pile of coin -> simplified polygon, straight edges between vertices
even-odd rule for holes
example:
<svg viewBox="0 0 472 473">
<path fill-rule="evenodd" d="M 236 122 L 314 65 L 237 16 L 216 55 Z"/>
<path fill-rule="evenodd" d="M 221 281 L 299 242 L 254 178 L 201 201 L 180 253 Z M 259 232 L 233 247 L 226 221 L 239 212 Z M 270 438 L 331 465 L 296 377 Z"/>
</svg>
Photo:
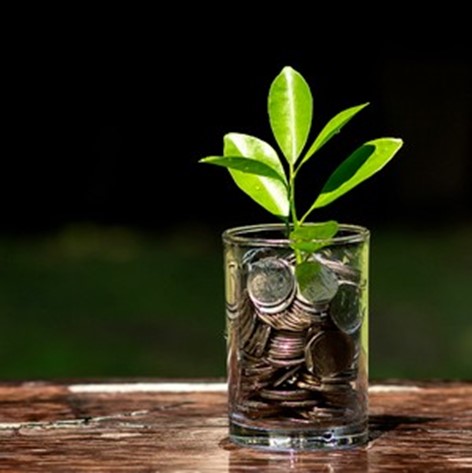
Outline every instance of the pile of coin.
<svg viewBox="0 0 472 473">
<path fill-rule="evenodd" d="M 285 421 L 321 425 L 339 423 L 341 419 L 352 422 L 364 407 L 366 394 L 359 387 L 359 379 L 365 375 L 360 333 L 364 309 L 362 299 L 364 287 L 358 270 L 344 262 L 317 255 L 314 261 L 319 267 L 309 285 L 302 291 L 297 283 L 293 258 L 271 254 L 267 250 L 248 254 L 241 265 L 231 264 L 227 269 L 231 286 L 227 296 L 229 370 L 232 410 L 244 419 L 263 420 L 265 424 L 274 422 L 279 425 Z"/>
</svg>

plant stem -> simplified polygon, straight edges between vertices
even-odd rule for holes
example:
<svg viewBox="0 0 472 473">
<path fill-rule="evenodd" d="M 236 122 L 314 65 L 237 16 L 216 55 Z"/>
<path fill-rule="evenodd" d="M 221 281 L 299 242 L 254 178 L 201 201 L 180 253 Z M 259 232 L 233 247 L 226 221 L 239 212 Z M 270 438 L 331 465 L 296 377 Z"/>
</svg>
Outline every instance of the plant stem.
<svg viewBox="0 0 472 473">
<path fill-rule="evenodd" d="M 290 164 L 289 169 L 289 192 L 290 212 L 293 226 L 293 230 L 297 230 L 300 226 L 297 216 L 296 212 L 295 197 L 295 184 L 296 170 L 294 170 L 293 164 Z M 295 249 L 295 255 L 297 264 L 301 263 L 303 259 L 300 250 Z"/>
<path fill-rule="evenodd" d="M 302 225 L 310 213 L 309 211 L 307 212 L 303 215 L 299 221 L 299 225 Z"/>
<path fill-rule="evenodd" d="M 296 212 L 295 199 L 295 174 L 293 164 L 290 164 L 289 169 L 289 193 L 290 211 L 293 227 L 296 230 L 299 226 L 299 224 Z"/>
</svg>

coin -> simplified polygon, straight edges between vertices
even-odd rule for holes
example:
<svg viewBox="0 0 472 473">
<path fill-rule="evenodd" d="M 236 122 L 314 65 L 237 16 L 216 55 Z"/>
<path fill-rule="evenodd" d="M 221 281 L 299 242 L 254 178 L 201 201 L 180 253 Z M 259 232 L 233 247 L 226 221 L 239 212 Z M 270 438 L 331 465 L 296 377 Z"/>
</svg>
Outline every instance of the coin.
<svg viewBox="0 0 472 473">
<path fill-rule="evenodd" d="M 304 371 L 303 371 L 299 377 L 298 381 L 297 382 L 297 387 L 316 392 L 319 391 L 321 384 L 320 379 L 311 373 Z"/>
<path fill-rule="evenodd" d="M 321 322 L 328 316 L 327 311 L 329 307 L 329 303 L 315 304 L 309 302 L 298 294 L 297 294 L 295 298 L 291 307 L 292 312 L 296 314 L 302 314 L 309 316 L 313 323 Z"/>
<path fill-rule="evenodd" d="M 253 400 L 244 400 L 244 402 L 239 403 L 237 406 L 237 411 L 244 413 L 248 417 L 253 418 L 270 417 L 280 412 L 281 407 L 276 404 L 269 403 L 261 401 Z"/>
<path fill-rule="evenodd" d="M 305 344 L 306 333 L 304 332 L 279 331 L 274 333 L 270 341 L 267 354 L 271 359 L 286 360 L 291 360 L 303 357 Z"/>
<path fill-rule="evenodd" d="M 276 314 L 268 314 L 260 311 L 256 311 L 258 317 L 265 323 L 277 330 L 294 331 L 296 332 L 305 330 L 311 326 L 315 321 L 314 317 L 310 314 L 304 311 L 299 309 L 293 304 L 289 308 Z"/>
<path fill-rule="evenodd" d="M 338 418 L 344 417 L 345 412 L 343 408 L 329 407 L 324 407 L 316 406 L 311 410 L 307 412 L 308 417 L 312 420 L 321 422 L 326 421 L 331 421 Z"/>
<path fill-rule="evenodd" d="M 359 270 L 338 260 L 324 258 L 320 255 L 317 259 L 324 265 L 328 267 L 338 275 L 339 277 L 355 283 L 360 283 L 361 275 Z"/>
<path fill-rule="evenodd" d="M 320 426 L 336 425 L 346 409 L 354 410 L 359 400 L 357 385 L 359 342 L 362 315 L 345 314 L 346 309 L 355 309 L 354 297 L 360 307 L 362 289 L 349 265 L 341 255 L 323 255 L 323 263 L 316 267 L 311 280 L 311 272 L 299 283 L 295 274 L 296 262 L 283 255 L 262 248 L 246 252 L 242 261 L 233 259 L 227 264 L 226 305 L 229 349 L 238 353 L 229 360 L 230 373 L 237 382 L 238 390 L 233 392 L 232 403 L 236 416 L 266 425 L 283 426 L 287 421 Z M 316 254 L 314 261 L 321 261 Z"/>
<path fill-rule="evenodd" d="M 339 286 L 338 290 L 329 307 L 329 315 L 337 327 L 344 332 L 350 334 L 358 330 L 362 324 L 363 316 L 363 311 L 361 305 L 361 292 L 358 286 L 355 284 L 347 282 L 343 282 Z"/>
<path fill-rule="evenodd" d="M 312 408 L 319 405 L 320 402 L 319 399 L 306 399 L 304 400 L 299 400 L 295 401 L 289 400 L 284 400 L 280 402 L 280 405 L 284 407 L 295 408 L 299 409 L 300 408 Z"/>
<path fill-rule="evenodd" d="M 268 355 L 266 359 L 268 363 L 277 368 L 285 368 L 298 365 L 301 365 L 305 360 L 303 357 L 290 359 L 280 359 L 272 358 Z"/>
<path fill-rule="evenodd" d="M 249 265 L 247 280 L 247 289 L 250 297 L 256 307 L 261 311 L 269 313 L 277 313 L 289 306 L 292 301 L 295 290 L 295 281 L 292 267 L 285 260 L 274 257 L 265 257 Z"/>
<path fill-rule="evenodd" d="M 241 316 L 244 317 L 243 313 L 247 314 L 253 312 L 253 308 L 252 303 L 249 297 L 246 289 L 244 288 L 239 292 L 235 301 L 230 304 L 226 301 L 226 315 L 229 320 L 234 320 Z"/>
<path fill-rule="evenodd" d="M 238 325 L 237 324 L 239 339 L 239 346 L 242 348 L 250 341 L 257 322 L 256 318 L 254 313 L 249 306 L 245 306 L 240 310 L 238 315 L 235 321 Z"/>
<path fill-rule="evenodd" d="M 342 389 L 341 386 L 337 386 L 336 389 L 322 389 L 321 391 L 323 398 L 325 402 L 328 407 L 335 407 L 340 408 L 350 406 L 355 406 L 357 399 L 356 391 L 349 385 L 345 385 Z"/>
<path fill-rule="evenodd" d="M 269 400 L 286 401 L 303 401 L 308 399 L 311 397 L 311 393 L 306 391 L 307 390 L 299 389 L 286 390 L 278 389 L 271 389 L 265 388 L 260 391 L 260 396 L 265 399 Z"/>
<path fill-rule="evenodd" d="M 237 313 L 238 304 L 240 300 L 240 274 L 237 263 L 234 261 L 229 261 L 226 267 L 225 276 L 225 285 L 226 305 L 228 312 L 229 319 Z"/>
<path fill-rule="evenodd" d="M 255 248 L 247 251 L 242 257 L 242 262 L 243 266 L 247 266 L 261 259 L 268 257 L 275 256 L 276 254 L 275 250 L 271 248 Z"/>
<path fill-rule="evenodd" d="M 341 385 L 348 384 L 352 381 L 356 380 L 358 376 L 358 371 L 357 367 L 351 367 L 333 376 L 321 377 L 321 381 L 323 385 L 330 386 L 336 386 Z"/>
<path fill-rule="evenodd" d="M 257 365 L 248 366 L 243 369 L 243 376 L 249 379 L 256 379 L 260 381 L 271 381 L 276 371 L 271 365 L 261 364 Z"/>
<path fill-rule="evenodd" d="M 299 332 L 303 332 L 310 327 L 315 321 L 314 317 L 310 314 L 306 312 L 295 309 L 296 310 L 288 310 L 284 312 L 284 317 L 281 319 L 280 330 L 292 331 Z"/>
<path fill-rule="evenodd" d="M 317 333 L 310 339 L 305 348 L 305 361 L 308 371 L 321 377 L 326 376 L 333 376 L 349 368 L 352 363 L 355 351 L 354 345 L 350 337 L 346 334 L 340 331 L 325 331 Z"/>
<path fill-rule="evenodd" d="M 308 304 L 314 305 L 315 307 L 329 303 L 335 295 L 338 289 L 338 280 L 335 273 L 331 269 L 321 264 L 319 266 L 319 270 L 313 273 L 311 280 L 307 283 L 305 283 L 303 288 L 299 287 L 297 297 L 302 301 Z"/>
<path fill-rule="evenodd" d="M 279 330 L 283 324 L 282 320 L 285 316 L 284 311 L 277 313 L 272 314 L 268 314 L 259 310 L 256 309 L 256 314 L 259 319 L 264 323 L 268 325 L 277 330 Z"/>
<path fill-rule="evenodd" d="M 269 325 L 263 324 L 258 323 L 252 333 L 251 337 L 247 342 L 245 346 L 245 351 L 253 355 L 258 358 L 262 356 L 269 339 L 271 331 L 271 327 Z"/>
</svg>

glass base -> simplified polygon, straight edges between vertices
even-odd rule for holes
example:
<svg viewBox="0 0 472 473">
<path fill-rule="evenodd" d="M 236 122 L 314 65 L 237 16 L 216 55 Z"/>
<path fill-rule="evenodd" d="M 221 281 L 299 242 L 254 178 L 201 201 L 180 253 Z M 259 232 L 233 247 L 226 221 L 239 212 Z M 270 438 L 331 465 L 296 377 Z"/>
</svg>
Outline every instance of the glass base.
<svg viewBox="0 0 472 473">
<path fill-rule="evenodd" d="M 353 448 L 359 446 L 365 445 L 368 441 L 368 429 L 367 422 L 345 426 L 328 428 L 295 430 L 275 429 L 268 430 L 244 426 L 234 423 L 230 423 L 229 434 L 230 440 L 239 445 L 248 447 L 274 451 L 316 451 Z"/>
</svg>

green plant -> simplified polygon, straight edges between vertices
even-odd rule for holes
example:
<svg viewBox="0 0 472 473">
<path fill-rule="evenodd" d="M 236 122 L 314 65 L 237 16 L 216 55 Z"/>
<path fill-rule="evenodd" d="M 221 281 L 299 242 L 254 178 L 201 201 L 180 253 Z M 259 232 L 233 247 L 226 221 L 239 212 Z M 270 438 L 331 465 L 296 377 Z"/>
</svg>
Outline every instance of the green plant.
<svg viewBox="0 0 472 473">
<path fill-rule="evenodd" d="M 250 135 L 237 133 L 230 133 L 224 136 L 224 145 L 223 156 L 210 156 L 203 158 L 200 162 L 222 166 L 227 168 L 238 187 L 264 208 L 287 223 L 290 232 L 289 237 L 296 252 L 298 263 L 302 260 L 301 252 L 311 253 L 324 246 L 324 242 L 333 237 L 338 231 L 338 224 L 334 221 L 307 224 L 307 219 L 314 210 L 328 205 L 383 168 L 393 158 L 404 142 L 397 138 L 380 138 L 366 142 L 352 153 L 348 158 L 339 165 L 328 179 L 308 210 L 299 218 L 295 202 L 295 181 L 303 165 L 311 158 L 359 112 L 366 107 L 368 102 L 342 111 L 329 120 L 310 146 L 306 146 L 311 131 L 313 102 L 310 88 L 303 76 L 291 67 L 285 66 L 271 84 L 268 96 L 268 112 L 270 125 L 276 141 L 286 161 L 285 168 L 276 151 L 269 143 Z"/>
</svg>

